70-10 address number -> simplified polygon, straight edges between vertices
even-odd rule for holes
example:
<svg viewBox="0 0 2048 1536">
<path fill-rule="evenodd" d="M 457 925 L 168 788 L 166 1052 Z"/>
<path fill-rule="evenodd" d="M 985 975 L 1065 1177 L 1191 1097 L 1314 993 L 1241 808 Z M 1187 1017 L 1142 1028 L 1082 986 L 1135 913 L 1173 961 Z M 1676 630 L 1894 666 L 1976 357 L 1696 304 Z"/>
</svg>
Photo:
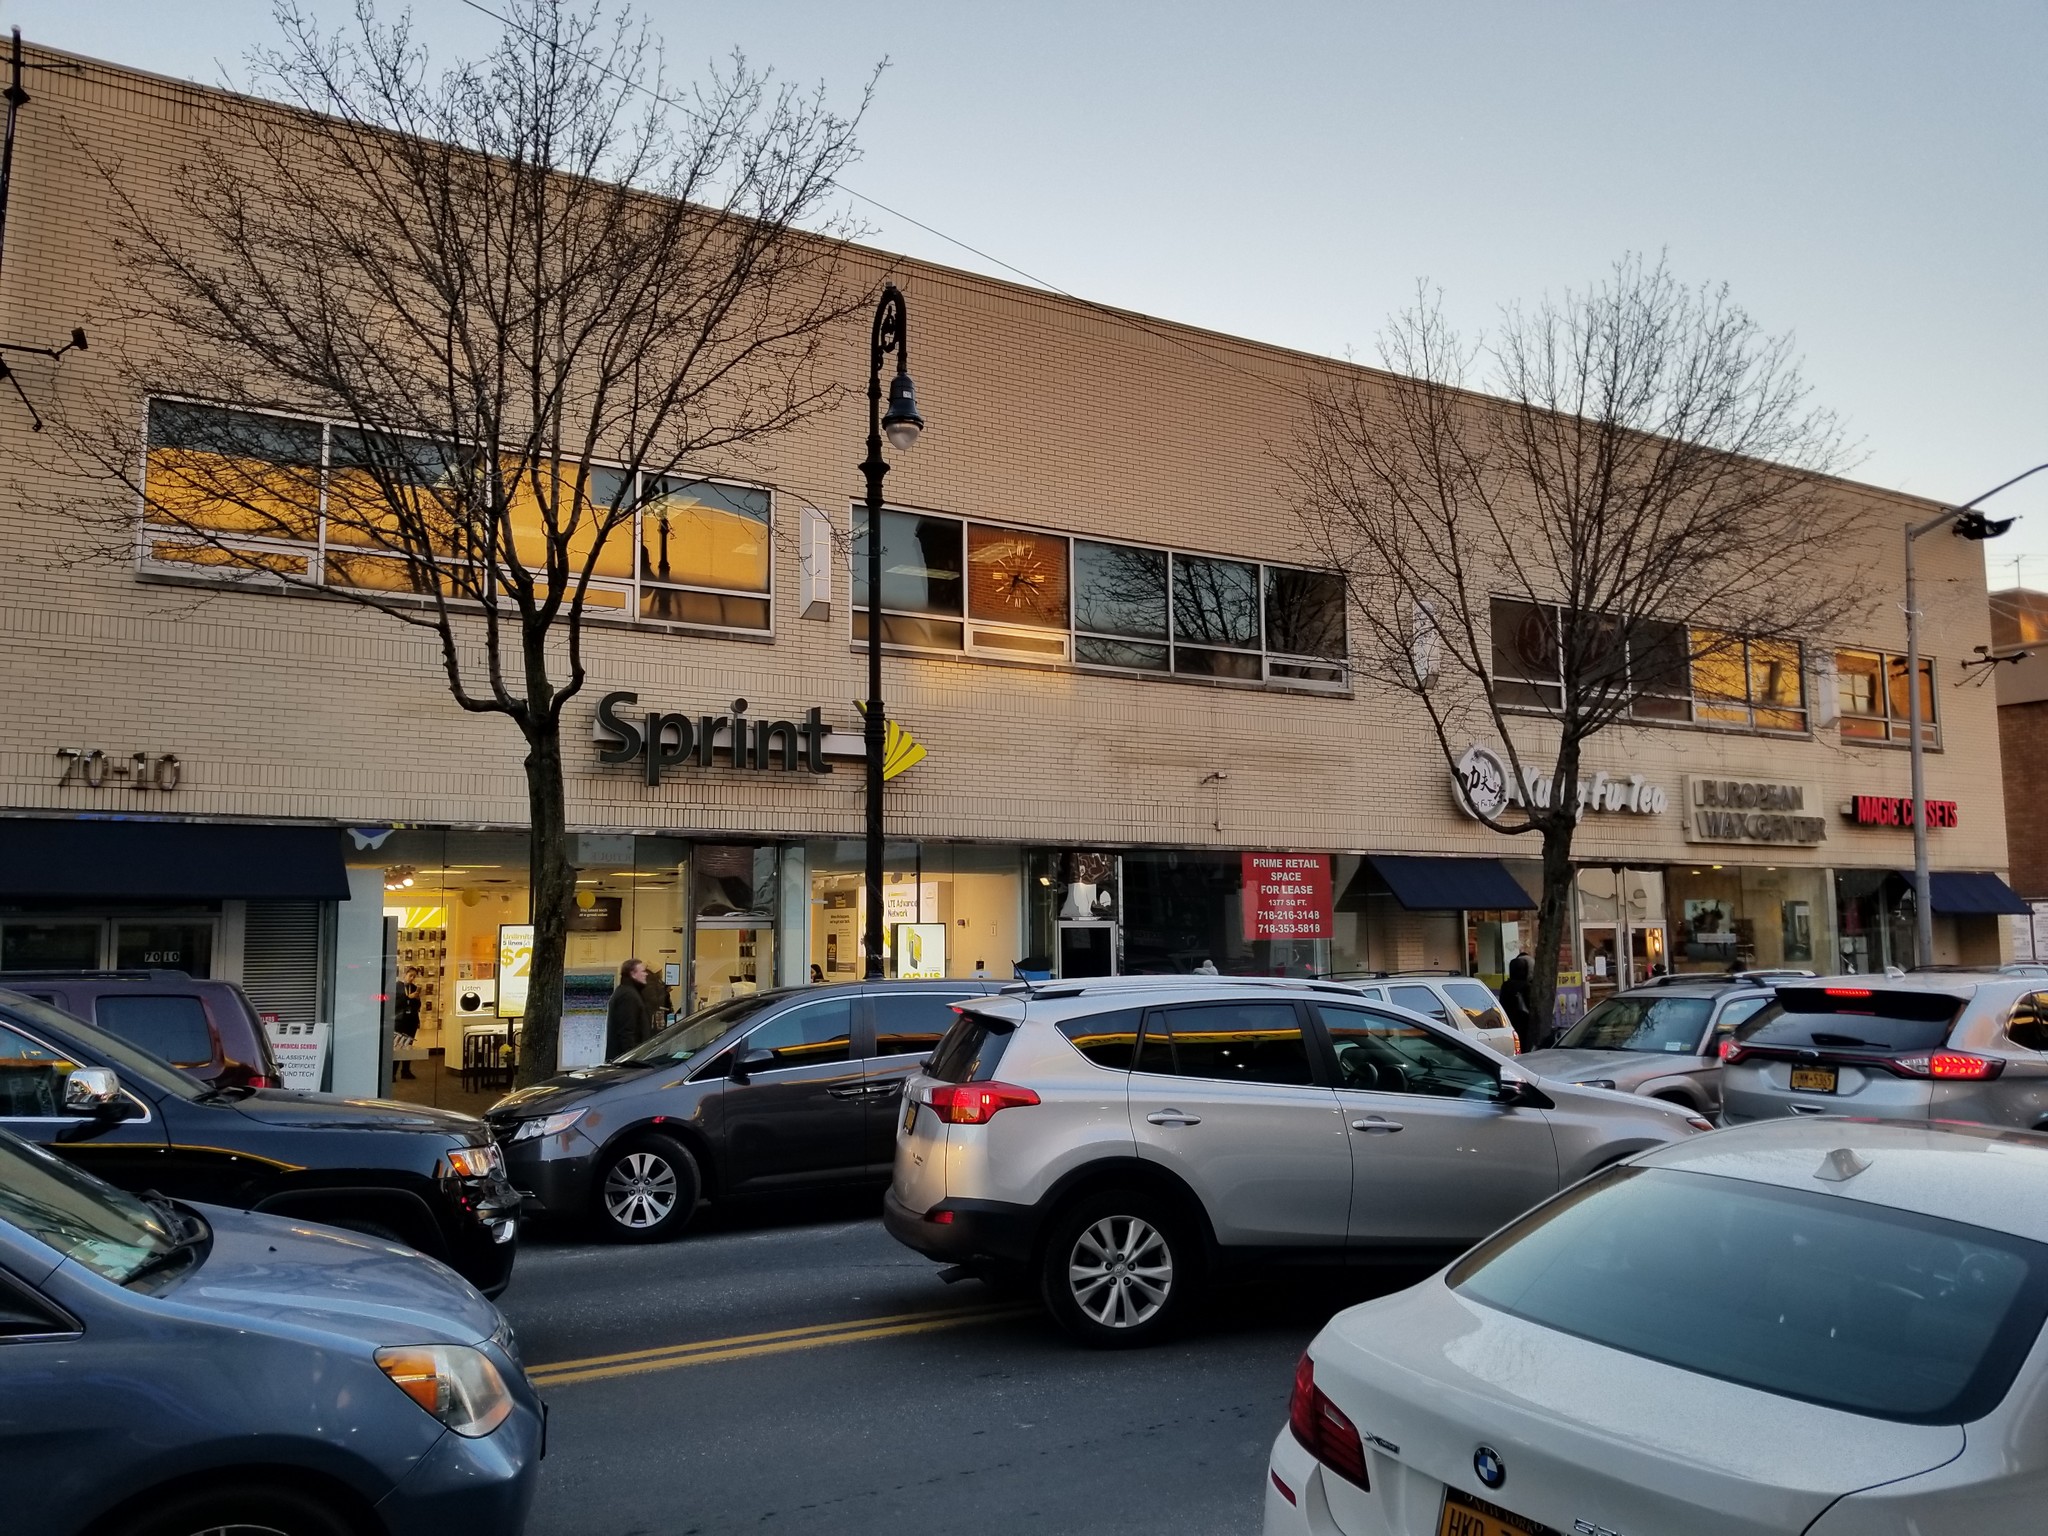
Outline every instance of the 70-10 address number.
<svg viewBox="0 0 2048 1536">
<path fill-rule="evenodd" d="M 124 759 L 116 759 L 100 749 L 59 748 L 55 755 L 66 764 L 58 785 L 81 783 L 90 788 L 104 788 L 110 779 L 126 783 L 138 790 L 172 791 L 177 788 L 182 776 L 182 764 L 175 754 L 154 755 L 137 751 Z"/>
</svg>

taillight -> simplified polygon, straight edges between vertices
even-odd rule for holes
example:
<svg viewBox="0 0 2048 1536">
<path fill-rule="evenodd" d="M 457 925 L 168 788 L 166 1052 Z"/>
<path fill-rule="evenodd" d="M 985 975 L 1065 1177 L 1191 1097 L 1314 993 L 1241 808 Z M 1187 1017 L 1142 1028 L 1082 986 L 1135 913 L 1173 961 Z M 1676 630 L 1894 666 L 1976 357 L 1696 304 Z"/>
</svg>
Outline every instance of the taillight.
<svg viewBox="0 0 2048 1536">
<path fill-rule="evenodd" d="M 258 1089 L 264 1089 L 276 1086 L 267 1076 L 260 1074 L 252 1074 L 246 1080 L 247 1087 Z"/>
<path fill-rule="evenodd" d="M 928 1104 L 946 1123 L 972 1125 L 986 1123 L 1003 1109 L 1038 1105 L 1041 1101 L 1034 1091 L 1023 1087 L 990 1081 L 937 1086 L 929 1091 Z"/>
<path fill-rule="evenodd" d="M 1946 1080 L 1980 1081 L 1995 1078 L 2002 1072 L 2004 1062 L 1963 1052 L 1939 1051 L 1928 1054 L 1892 1058 L 1888 1065 L 1904 1075 Z"/>
<path fill-rule="evenodd" d="M 1732 1036 L 1728 1036 L 1721 1039 L 1718 1048 L 1718 1057 L 1724 1063 L 1738 1059 L 1740 1048 Z"/>
<path fill-rule="evenodd" d="M 1305 1353 L 1297 1367 L 1289 1408 L 1290 1429 L 1298 1442 L 1326 1467 L 1363 1489 L 1369 1489 L 1362 1439 L 1355 1426 L 1314 1383 L 1312 1359 Z"/>
<path fill-rule="evenodd" d="M 1829 987 L 1824 989 L 1824 995 L 1831 997 L 1848 998 L 1870 998 L 1873 994 L 1871 989 L 1861 988 Z"/>
</svg>

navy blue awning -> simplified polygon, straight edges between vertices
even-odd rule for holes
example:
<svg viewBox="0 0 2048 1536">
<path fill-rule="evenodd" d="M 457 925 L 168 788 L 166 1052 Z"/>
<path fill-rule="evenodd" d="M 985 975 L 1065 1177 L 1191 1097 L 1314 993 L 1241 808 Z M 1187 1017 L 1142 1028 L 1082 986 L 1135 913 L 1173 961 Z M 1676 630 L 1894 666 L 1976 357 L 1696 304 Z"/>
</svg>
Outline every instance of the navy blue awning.
<svg viewBox="0 0 2048 1536">
<path fill-rule="evenodd" d="M 1387 856 L 1370 856 L 1364 861 L 1384 880 L 1397 901 L 1408 910 L 1529 909 L 1537 905 L 1498 859 L 1433 856 Z"/>
<path fill-rule="evenodd" d="M 0 899 L 116 899 L 149 900 L 288 899 L 347 900 L 349 893 L 340 828 L 188 823 L 107 819 L 55 820 L 0 818 Z"/>
<path fill-rule="evenodd" d="M 2031 909 L 1997 874 L 1989 872 L 1930 871 L 1930 904 L 1934 912 L 1952 915 L 2029 914 Z M 1910 888 L 1914 878 L 1912 870 L 1902 872 Z"/>
</svg>

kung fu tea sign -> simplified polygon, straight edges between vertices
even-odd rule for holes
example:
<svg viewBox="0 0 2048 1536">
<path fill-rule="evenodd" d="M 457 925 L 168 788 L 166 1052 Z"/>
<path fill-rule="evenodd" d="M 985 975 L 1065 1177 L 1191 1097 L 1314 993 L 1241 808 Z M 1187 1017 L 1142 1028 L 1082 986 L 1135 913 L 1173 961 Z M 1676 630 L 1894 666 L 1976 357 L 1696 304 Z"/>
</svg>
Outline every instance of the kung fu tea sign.
<svg viewBox="0 0 2048 1536">
<path fill-rule="evenodd" d="M 1242 854 L 1242 890 L 1243 934 L 1246 941 L 1284 939 L 1324 939 L 1333 936 L 1331 863 L 1329 854 L 1246 852 Z"/>
</svg>

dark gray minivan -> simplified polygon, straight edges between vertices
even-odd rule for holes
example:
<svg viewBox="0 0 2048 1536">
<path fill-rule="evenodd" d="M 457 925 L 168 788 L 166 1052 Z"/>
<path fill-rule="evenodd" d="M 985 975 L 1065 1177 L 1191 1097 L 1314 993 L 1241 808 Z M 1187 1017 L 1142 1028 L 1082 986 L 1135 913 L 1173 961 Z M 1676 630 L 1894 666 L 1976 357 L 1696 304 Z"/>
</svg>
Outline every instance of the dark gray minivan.
<svg viewBox="0 0 2048 1536">
<path fill-rule="evenodd" d="M 680 1234 L 702 1199 L 723 1200 L 868 1183 L 880 1188 L 891 1178 L 900 1087 L 953 1024 L 955 1004 L 999 990 L 1001 981 L 868 981 L 777 990 L 733 998 L 692 1015 L 606 1064 L 566 1072 L 501 1099 L 485 1116 L 529 1213 L 589 1215 L 604 1234 L 625 1241 L 654 1241 Z"/>
</svg>

